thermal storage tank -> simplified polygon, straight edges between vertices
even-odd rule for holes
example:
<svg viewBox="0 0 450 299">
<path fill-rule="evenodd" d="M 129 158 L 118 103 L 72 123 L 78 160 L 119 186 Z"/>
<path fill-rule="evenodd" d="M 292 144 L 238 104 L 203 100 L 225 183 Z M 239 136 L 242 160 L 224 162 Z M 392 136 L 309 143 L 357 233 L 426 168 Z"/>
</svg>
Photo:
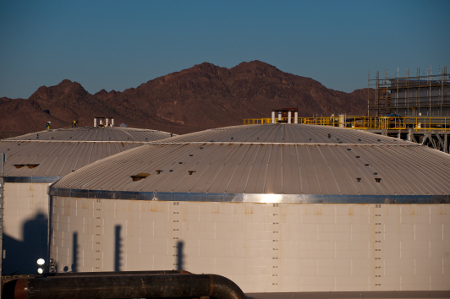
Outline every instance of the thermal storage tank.
<svg viewBox="0 0 450 299">
<path fill-rule="evenodd" d="M 196 273 L 214 273 L 226 276 L 238 284 L 245 293 L 324 291 L 441 290 L 450 290 L 450 155 L 411 142 L 349 129 L 297 124 L 264 124 L 213 129 L 163 140 L 106 158 L 66 176 L 51 187 L 52 207 L 50 256 L 57 261 L 59 271 L 106 271 L 184 269 Z"/>
<path fill-rule="evenodd" d="M 152 130 L 116 127 L 76 127 L 41 131 L 7 139 L 0 140 L 0 151 L 6 154 L 6 162 L 4 166 L 4 215 L 3 223 L 4 227 L 3 262 L 3 275 L 12 274 L 37 273 L 36 260 L 41 257 L 45 258 L 48 254 L 48 188 L 51 183 L 85 165 L 114 154 L 136 147 L 154 140 L 171 137 L 170 133 Z"/>
</svg>

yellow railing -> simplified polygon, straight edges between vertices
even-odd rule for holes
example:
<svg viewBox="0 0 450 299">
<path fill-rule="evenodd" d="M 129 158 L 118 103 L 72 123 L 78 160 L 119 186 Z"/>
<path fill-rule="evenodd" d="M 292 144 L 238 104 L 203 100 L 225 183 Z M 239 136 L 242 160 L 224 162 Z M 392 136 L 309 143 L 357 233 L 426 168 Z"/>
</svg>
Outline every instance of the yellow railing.
<svg viewBox="0 0 450 299">
<path fill-rule="evenodd" d="M 413 129 L 417 132 L 422 131 L 434 131 L 436 130 L 445 132 L 450 130 L 450 117 L 414 117 L 410 116 L 402 117 L 391 117 L 387 116 L 383 117 L 353 116 L 336 117 L 298 117 L 298 123 L 303 124 L 308 124 L 339 127 L 353 129 L 364 130 L 391 129 L 389 130 Z M 271 118 L 253 118 L 249 119 L 244 119 L 244 125 L 261 124 L 271 123 Z M 280 122 L 287 123 L 288 120 L 285 116 Z M 275 118 L 275 123 L 279 122 L 277 118 Z M 294 118 L 291 118 L 291 122 L 294 123 Z"/>
<path fill-rule="evenodd" d="M 271 118 L 253 118 L 249 119 L 244 119 L 244 125 L 260 124 L 271 123 Z"/>
</svg>

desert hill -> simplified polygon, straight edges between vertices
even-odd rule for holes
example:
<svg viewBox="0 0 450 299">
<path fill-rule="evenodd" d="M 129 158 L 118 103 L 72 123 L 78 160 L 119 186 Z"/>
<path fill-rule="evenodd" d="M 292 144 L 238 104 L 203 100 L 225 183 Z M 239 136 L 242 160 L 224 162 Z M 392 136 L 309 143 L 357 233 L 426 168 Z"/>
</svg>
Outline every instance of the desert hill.
<svg viewBox="0 0 450 299">
<path fill-rule="evenodd" d="M 349 93 L 329 89 L 313 79 L 286 73 L 269 64 L 258 61 L 242 63 L 230 69 L 224 68 L 208 63 L 203 63 L 194 67 L 160 77 L 142 84 L 136 88 L 127 89 L 122 92 L 102 90 L 92 95 L 85 90 L 79 83 L 65 80 L 55 86 L 48 87 L 42 86 L 28 99 L 18 99 L 0 98 L 0 133 L 2 138 L 45 129 L 46 122 L 50 120 L 53 128 L 68 127 L 72 120 L 78 120 L 79 126 L 92 126 L 94 116 L 113 116 L 117 125 L 124 123 L 131 127 L 148 128 L 181 134 L 216 127 L 242 124 L 244 118 L 269 117 L 271 110 L 287 107 L 299 107 L 299 116 L 328 115 L 341 113 L 363 115 L 367 106 L 367 89 L 359 90 Z"/>
</svg>

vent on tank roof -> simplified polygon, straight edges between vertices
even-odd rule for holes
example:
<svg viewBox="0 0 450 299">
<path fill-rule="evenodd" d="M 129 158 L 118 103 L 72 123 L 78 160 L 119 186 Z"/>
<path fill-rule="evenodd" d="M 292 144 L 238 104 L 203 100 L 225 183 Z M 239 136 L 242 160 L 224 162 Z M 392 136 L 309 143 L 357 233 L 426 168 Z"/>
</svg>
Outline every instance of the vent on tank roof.
<svg viewBox="0 0 450 299">
<path fill-rule="evenodd" d="M 112 127 L 110 128 L 114 127 L 114 118 L 112 117 L 95 117 L 94 120 L 94 127 L 105 127 L 103 128 Z M 98 119 L 98 124 L 97 122 Z"/>
</svg>

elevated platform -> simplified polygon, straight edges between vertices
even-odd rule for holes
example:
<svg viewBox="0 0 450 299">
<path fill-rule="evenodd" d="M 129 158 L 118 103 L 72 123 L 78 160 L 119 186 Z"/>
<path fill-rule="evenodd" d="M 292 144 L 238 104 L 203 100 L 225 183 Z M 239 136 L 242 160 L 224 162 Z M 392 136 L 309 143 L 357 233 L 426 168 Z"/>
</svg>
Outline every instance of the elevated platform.
<svg viewBox="0 0 450 299">
<path fill-rule="evenodd" d="M 361 130 L 373 133 L 397 138 L 423 144 L 442 151 L 446 153 L 450 153 L 449 145 L 450 123 L 450 117 L 432 117 L 394 116 L 376 117 L 339 115 L 341 116 L 321 117 L 298 117 L 297 121 L 292 117 L 290 121 L 287 117 L 275 118 L 275 123 L 295 123 L 316 125 L 338 127 L 357 130 Z M 272 118 L 252 118 L 250 119 L 244 119 L 244 125 L 272 123 Z"/>
</svg>

